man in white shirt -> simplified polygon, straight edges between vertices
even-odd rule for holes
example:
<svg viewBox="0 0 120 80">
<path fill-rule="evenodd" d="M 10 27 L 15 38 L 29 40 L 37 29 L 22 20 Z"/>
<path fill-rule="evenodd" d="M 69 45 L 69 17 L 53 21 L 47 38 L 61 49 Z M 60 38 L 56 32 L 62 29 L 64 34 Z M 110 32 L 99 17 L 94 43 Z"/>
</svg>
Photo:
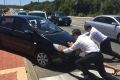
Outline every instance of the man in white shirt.
<svg viewBox="0 0 120 80">
<path fill-rule="evenodd" d="M 88 32 L 89 32 L 88 35 L 90 38 L 98 42 L 99 44 L 100 42 L 100 48 L 101 52 L 108 55 L 113 56 L 113 59 L 116 58 L 120 59 L 120 55 L 117 53 L 113 51 L 112 50 L 110 42 L 110 40 L 107 36 L 103 34 L 95 28 L 88 24 L 85 24 L 84 27 L 85 31 Z"/>
<path fill-rule="evenodd" d="M 111 76 L 108 75 L 105 70 L 103 63 L 103 55 L 99 52 L 99 48 L 98 47 L 89 37 L 85 35 L 81 35 L 81 34 L 80 30 L 76 29 L 75 28 L 72 32 L 74 39 L 76 39 L 76 42 L 72 44 L 72 46 L 68 48 L 65 49 L 64 46 L 61 46 L 59 47 L 60 51 L 61 51 L 67 54 L 68 53 L 69 53 L 75 50 L 79 49 L 83 52 L 85 53 L 85 57 L 77 59 L 75 62 L 75 66 L 76 65 L 78 69 L 82 70 L 84 75 L 86 76 L 90 75 L 90 72 L 88 70 L 86 65 L 93 63 L 94 63 L 98 71 L 102 77 L 106 80 L 114 80 L 116 79 L 112 79 Z"/>
</svg>

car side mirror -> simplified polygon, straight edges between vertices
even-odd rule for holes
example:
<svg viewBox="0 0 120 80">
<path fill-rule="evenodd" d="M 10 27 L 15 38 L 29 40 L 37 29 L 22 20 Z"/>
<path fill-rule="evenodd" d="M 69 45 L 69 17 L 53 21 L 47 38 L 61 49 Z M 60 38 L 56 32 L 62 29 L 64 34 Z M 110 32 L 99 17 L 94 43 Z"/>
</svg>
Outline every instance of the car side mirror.
<svg viewBox="0 0 120 80">
<path fill-rule="evenodd" d="M 112 25 L 118 26 L 119 25 L 115 22 L 112 22 Z"/>
</svg>

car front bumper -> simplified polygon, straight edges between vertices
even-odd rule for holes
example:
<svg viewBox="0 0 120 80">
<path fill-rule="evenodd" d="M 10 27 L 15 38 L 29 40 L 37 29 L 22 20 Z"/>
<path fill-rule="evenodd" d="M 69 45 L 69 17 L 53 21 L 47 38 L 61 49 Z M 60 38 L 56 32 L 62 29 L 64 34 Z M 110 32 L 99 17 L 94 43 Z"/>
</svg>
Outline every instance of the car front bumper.
<svg viewBox="0 0 120 80">
<path fill-rule="evenodd" d="M 56 64 L 65 64 L 70 62 L 74 62 L 79 56 L 79 53 L 74 52 L 72 53 L 68 54 L 70 53 L 67 54 L 63 53 L 58 53 L 58 55 L 56 55 L 52 58 L 52 62 Z"/>
<path fill-rule="evenodd" d="M 58 22 L 60 23 L 58 24 L 65 24 L 66 25 L 71 24 L 71 20 L 63 20 Z"/>
</svg>

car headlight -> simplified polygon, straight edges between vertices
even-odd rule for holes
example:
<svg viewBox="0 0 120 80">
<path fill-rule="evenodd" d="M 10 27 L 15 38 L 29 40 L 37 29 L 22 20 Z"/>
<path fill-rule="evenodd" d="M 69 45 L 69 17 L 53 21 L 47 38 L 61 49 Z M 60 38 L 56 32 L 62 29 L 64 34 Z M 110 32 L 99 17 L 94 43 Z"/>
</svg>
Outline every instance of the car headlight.
<svg viewBox="0 0 120 80">
<path fill-rule="evenodd" d="M 63 46 L 63 45 L 57 44 L 53 44 L 54 48 L 58 51 L 60 51 L 60 48 L 59 50 L 60 46 Z M 63 48 L 68 48 L 66 47 L 64 46 L 65 47 Z"/>
<path fill-rule="evenodd" d="M 62 21 L 62 18 L 59 18 L 59 21 Z"/>
</svg>

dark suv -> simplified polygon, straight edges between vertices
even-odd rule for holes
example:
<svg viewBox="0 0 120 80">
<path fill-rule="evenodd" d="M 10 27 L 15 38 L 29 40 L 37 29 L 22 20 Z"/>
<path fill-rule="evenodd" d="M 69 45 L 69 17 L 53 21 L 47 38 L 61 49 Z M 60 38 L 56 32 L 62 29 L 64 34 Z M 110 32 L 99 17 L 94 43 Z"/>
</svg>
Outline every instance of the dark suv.
<svg viewBox="0 0 120 80">
<path fill-rule="evenodd" d="M 60 12 L 55 12 L 57 13 L 52 13 L 51 17 L 49 17 L 47 18 L 55 24 L 58 25 L 65 25 L 70 26 L 70 25 L 72 21 L 70 17 L 66 16 L 64 13 Z"/>
<path fill-rule="evenodd" d="M 67 43 L 69 41 L 73 41 L 73 39 L 71 35 L 64 31 L 60 28 L 58 27 L 48 20 L 40 17 L 32 16 L 25 16 L 19 15 L 21 16 L 4 16 L 0 17 L 0 44 L 2 47 L 6 47 L 10 49 L 24 53 L 26 53 L 30 55 L 30 56 L 34 56 L 38 63 L 41 67 L 47 67 L 49 66 L 51 62 L 55 62 L 60 63 L 66 61 L 67 61 L 72 58 L 72 60 L 74 56 L 75 58 L 76 53 L 72 54 L 72 53 L 66 56 L 66 55 L 58 51 L 58 47 L 60 43 L 61 44 L 67 46 L 68 46 Z"/>
</svg>

